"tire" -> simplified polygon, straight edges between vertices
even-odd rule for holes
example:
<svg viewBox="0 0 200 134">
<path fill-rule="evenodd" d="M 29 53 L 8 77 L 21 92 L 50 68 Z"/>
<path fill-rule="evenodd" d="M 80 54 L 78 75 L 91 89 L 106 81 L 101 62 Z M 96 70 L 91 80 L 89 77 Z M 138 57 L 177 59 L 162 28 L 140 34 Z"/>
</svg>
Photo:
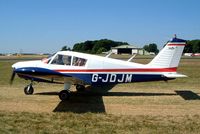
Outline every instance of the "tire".
<svg viewBox="0 0 200 134">
<path fill-rule="evenodd" d="M 70 96 L 70 95 L 69 91 L 65 90 L 63 90 L 59 93 L 59 97 L 61 101 L 64 101 L 69 100 Z"/>
<path fill-rule="evenodd" d="M 85 90 L 85 86 L 81 85 L 76 85 L 76 90 L 79 92 L 81 92 Z"/>
<path fill-rule="evenodd" d="M 34 91 L 34 87 L 33 89 L 32 85 L 27 85 L 24 89 L 24 93 L 27 95 L 32 95 Z"/>
</svg>

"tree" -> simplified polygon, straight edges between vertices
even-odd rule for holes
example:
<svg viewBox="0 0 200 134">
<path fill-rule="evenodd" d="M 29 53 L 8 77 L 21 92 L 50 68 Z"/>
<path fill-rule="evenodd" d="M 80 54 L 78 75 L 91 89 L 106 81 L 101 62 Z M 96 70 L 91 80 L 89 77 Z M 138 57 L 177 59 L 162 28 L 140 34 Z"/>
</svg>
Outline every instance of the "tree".
<svg viewBox="0 0 200 134">
<path fill-rule="evenodd" d="M 62 51 L 72 50 L 69 48 L 71 47 L 63 46 L 61 50 Z"/>
<path fill-rule="evenodd" d="M 192 50 L 192 46 L 190 42 L 191 41 L 187 41 L 187 44 L 184 49 L 183 53 L 192 53 L 193 51 Z"/>
<path fill-rule="evenodd" d="M 200 53 L 200 40 L 189 40 L 191 41 L 187 41 L 187 44 L 184 49 L 184 53 Z"/>
<path fill-rule="evenodd" d="M 146 45 L 142 48 L 146 51 L 149 52 L 149 47 L 150 46 Z"/>
<path fill-rule="evenodd" d="M 119 42 L 106 39 L 100 39 L 102 40 L 87 41 L 80 43 L 75 44 L 73 48 L 73 51 L 88 53 L 94 53 L 94 54 L 108 51 L 112 48 L 110 47 L 115 47 L 121 45 L 129 45 L 128 43 L 124 42 Z"/>
<path fill-rule="evenodd" d="M 153 53 L 158 54 L 159 50 L 157 49 L 157 45 L 154 43 L 150 44 L 149 45 L 149 52 L 155 52 Z"/>
<path fill-rule="evenodd" d="M 200 51 L 200 40 L 195 40 L 193 46 L 192 47 L 193 53 L 199 53 Z"/>
<path fill-rule="evenodd" d="M 159 50 L 157 49 L 157 45 L 154 43 L 150 43 L 152 44 L 146 45 L 143 47 L 147 52 L 155 52 L 153 53 L 158 54 Z"/>
<path fill-rule="evenodd" d="M 97 54 L 101 54 L 102 52 L 106 52 L 107 50 L 103 47 L 102 47 L 98 49 L 96 53 Z"/>
</svg>

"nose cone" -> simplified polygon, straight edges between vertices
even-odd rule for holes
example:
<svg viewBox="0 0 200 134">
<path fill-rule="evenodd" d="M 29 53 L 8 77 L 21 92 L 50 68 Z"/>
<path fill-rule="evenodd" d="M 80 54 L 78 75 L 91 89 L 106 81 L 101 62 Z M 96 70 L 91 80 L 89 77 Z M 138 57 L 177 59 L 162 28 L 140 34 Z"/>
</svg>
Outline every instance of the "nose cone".
<svg viewBox="0 0 200 134">
<path fill-rule="evenodd" d="M 19 63 L 14 63 L 12 66 L 13 69 L 17 68 L 17 64 Z"/>
<path fill-rule="evenodd" d="M 23 67 L 23 63 L 22 62 L 18 62 L 12 65 L 13 70 L 14 69 L 20 68 Z"/>
<path fill-rule="evenodd" d="M 23 62 L 18 62 L 12 65 L 12 68 L 17 69 L 18 68 L 31 67 L 37 67 L 38 66 L 43 62 L 39 61 L 25 61 Z"/>
</svg>

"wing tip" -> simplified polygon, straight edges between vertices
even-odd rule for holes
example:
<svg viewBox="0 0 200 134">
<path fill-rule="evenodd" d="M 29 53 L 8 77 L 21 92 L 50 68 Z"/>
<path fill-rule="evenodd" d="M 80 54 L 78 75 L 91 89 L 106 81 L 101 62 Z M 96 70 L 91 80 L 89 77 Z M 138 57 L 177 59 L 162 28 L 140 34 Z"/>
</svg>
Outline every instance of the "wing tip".
<svg viewBox="0 0 200 134">
<path fill-rule="evenodd" d="M 171 74 L 172 73 L 168 74 L 164 74 L 165 77 L 170 78 L 180 78 L 189 77 L 187 75 L 175 73 Z"/>
</svg>

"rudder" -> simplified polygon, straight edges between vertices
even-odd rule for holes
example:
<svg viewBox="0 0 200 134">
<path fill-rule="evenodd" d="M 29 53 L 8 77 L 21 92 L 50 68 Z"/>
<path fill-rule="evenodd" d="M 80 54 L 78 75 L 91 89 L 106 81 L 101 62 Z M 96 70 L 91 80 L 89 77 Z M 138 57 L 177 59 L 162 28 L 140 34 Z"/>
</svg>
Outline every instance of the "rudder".
<svg viewBox="0 0 200 134">
<path fill-rule="evenodd" d="M 174 38 L 166 44 L 166 45 L 158 54 L 148 65 L 152 67 L 171 68 L 178 67 L 182 54 L 184 48 L 186 44 L 186 41 L 182 39 L 179 39 L 175 37 L 176 38 Z"/>
</svg>

